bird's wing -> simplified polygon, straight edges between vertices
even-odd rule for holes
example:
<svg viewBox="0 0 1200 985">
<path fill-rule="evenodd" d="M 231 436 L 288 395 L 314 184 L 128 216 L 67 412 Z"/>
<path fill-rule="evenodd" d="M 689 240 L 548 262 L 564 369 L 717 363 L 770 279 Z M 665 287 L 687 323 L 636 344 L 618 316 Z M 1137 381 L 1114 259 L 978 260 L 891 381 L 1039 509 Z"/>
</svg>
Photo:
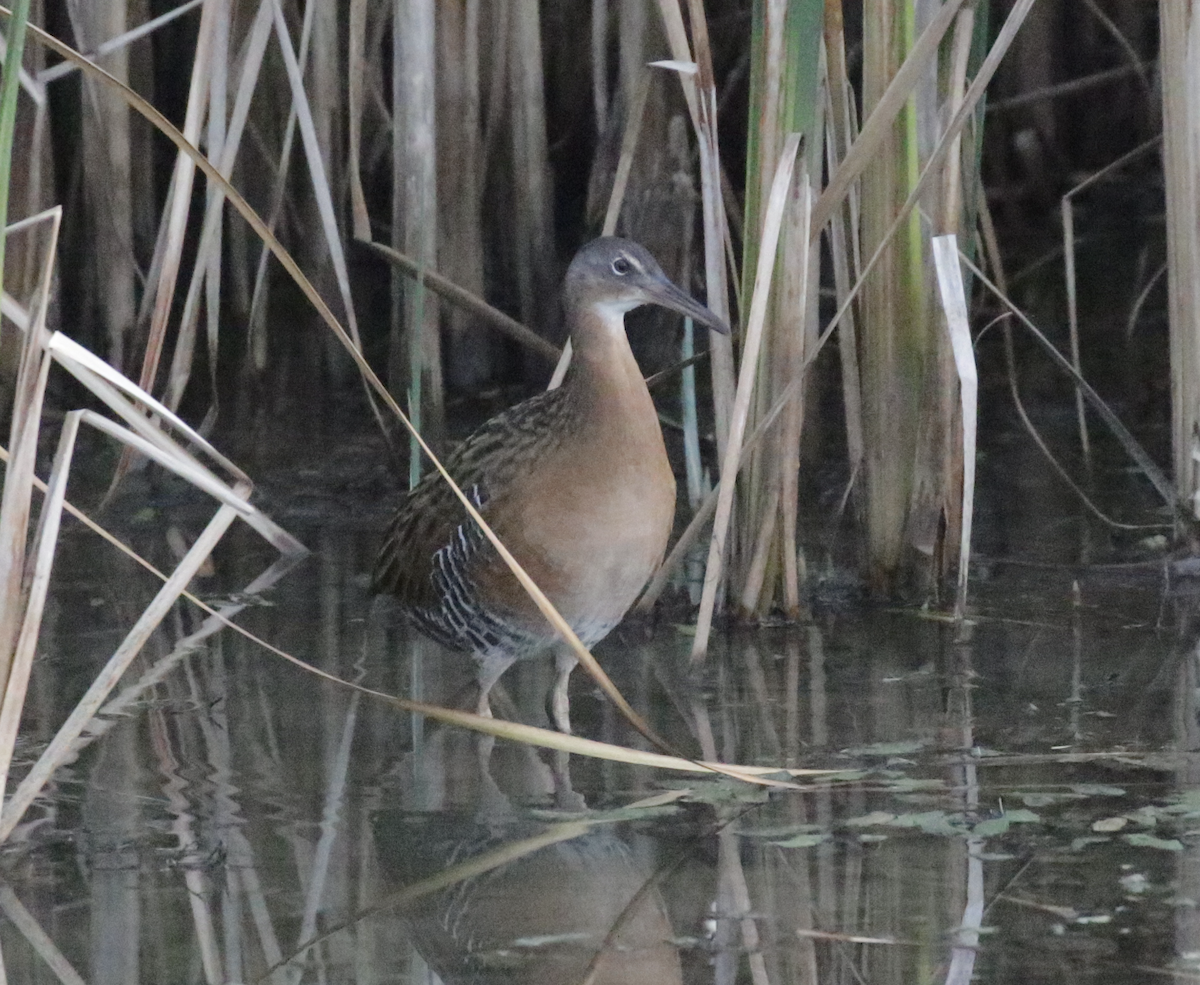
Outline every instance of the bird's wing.
<svg viewBox="0 0 1200 985">
<path fill-rule="evenodd" d="M 440 473 L 427 474 L 403 501 L 386 532 L 373 574 L 372 591 L 394 595 L 406 609 L 426 609 L 439 605 L 439 580 L 434 574 L 439 565 L 461 572 L 472 558 L 493 548 Z M 534 469 L 543 450 L 554 442 L 553 428 L 547 427 L 547 417 L 553 417 L 563 394 L 562 388 L 540 394 L 492 418 L 461 444 L 445 461 L 446 469 L 488 522 L 523 471 Z"/>
</svg>

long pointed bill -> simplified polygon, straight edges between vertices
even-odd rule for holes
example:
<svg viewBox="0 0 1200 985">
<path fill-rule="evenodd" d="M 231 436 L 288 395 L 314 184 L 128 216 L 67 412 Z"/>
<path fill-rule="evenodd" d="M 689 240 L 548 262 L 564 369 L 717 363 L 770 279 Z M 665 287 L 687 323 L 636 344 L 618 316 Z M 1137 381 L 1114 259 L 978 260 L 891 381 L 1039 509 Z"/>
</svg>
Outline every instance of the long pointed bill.
<svg viewBox="0 0 1200 985">
<path fill-rule="evenodd" d="M 723 335 L 730 335 L 730 328 L 705 305 L 701 304 L 670 281 L 664 278 L 655 280 L 646 290 L 649 302 L 676 311 Z"/>
</svg>

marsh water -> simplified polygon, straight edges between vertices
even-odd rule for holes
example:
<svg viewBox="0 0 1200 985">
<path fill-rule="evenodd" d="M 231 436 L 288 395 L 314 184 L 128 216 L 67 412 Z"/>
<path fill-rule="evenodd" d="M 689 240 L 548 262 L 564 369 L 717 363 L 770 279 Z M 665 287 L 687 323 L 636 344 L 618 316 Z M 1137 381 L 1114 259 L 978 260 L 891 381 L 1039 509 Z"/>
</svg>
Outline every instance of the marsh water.
<svg viewBox="0 0 1200 985">
<path fill-rule="evenodd" d="M 703 983 L 1146 982 L 1200 977 L 1200 631 L 1195 583 L 1156 529 L 1114 532 L 1089 517 L 1049 470 L 986 381 L 970 621 L 959 627 L 918 605 L 887 607 L 868 601 L 854 581 L 850 536 L 817 490 L 803 528 L 814 618 L 800 626 L 723 627 L 702 667 L 690 668 L 686 594 L 651 624 L 626 624 L 596 649 L 612 678 L 657 731 L 688 757 L 715 751 L 725 762 L 828 770 L 781 788 L 553 753 L 498 742 L 488 757 L 471 734 L 436 724 L 306 671 L 182 601 L 172 609 L 116 690 L 120 698 L 31 805 L 0 855 L 0 943 L 9 982 L 170 983 Z M 368 570 L 399 485 L 362 402 L 330 400 L 298 377 L 218 435 L 218 444 L 256 479 L 258 504 L 312 552 L 280 576 L 275 551 L 247 527 L 234 526 L 190 589 L 260 638 L 332 676 L 385 693 L 463 708 L 472 704 L 471 664 L 412 636 L 368 590 Z M 17 785 L 155 593 L 160 582 L 73 521 L 64 527 L 10 789 Z M 151 468 L 134 474 L 101 518 L 119 536 L 165 571 L 214 514 L 211 502 Z M 1099 438 L 1092 489 L 1127 519 L 1161 524 L 1144 485 Z M 550 661 L 531 661 L 510 670 L 492 704 L 503 717 L 544 726 Z M 639 749 L 647 746 L 579 671 L 571 695 L 577 734 Z M 115 453 L 99 441 L 83 452 L 70 497 L 94 508 L 110 475 Z M 1034 411 L 1064 449 L 1072 439 L 1068 400 Z M 1117 410 L 1154 441 L 1136 403 Z"/>
<path fill-rule="evenodd" d="M 1014 466 L 1011 455 L 987 465 L 970 625 L 958 628 L 917 607 L 881 608 L 846 588 L 818 537 L 810 557 L 815 617 L 806 625 L 725 629 L 700 670 L 689 668 L 686 619 L 623 627 L 596 650 L 618 686 L 661 734 L 689 756 L 714 748 L 726 762 L 830 769 L 787 790 L 498 744 L 487 758 L 472 735 L 437 725 L 315 676 L 232 631 L 203 632 L 204 614 L 186 602 L 174 607 L 121 686 L 169 667 L 100 725 L 33 804 L 3 850 L 0 939 L 9 981 L 436 983 L 698 983 L 1131 982 L 1200 975 L 1200 641 L 1190 583 L 1145 539 L 1142 560 L 1108 566 L 1077 563 L 1098 535 L 1032 458 Z M 210 603 L 241 606 L 235 620 L 269 643 L 341 679 L 434 703 L 470 705 L 470 664 L 413 638 L 367 590 L 367 571 L 396 488 L 373 435 L 332 415 L 296 409 L 285 441 L 265 425 L 228 440 L 259 481 L 259 503 L 313 552 L 266 591 L 243 593 L 277 558 L 249 528 L 233 527 L 192 589 Z M 19 781 L 160 584 L 76 523 L 65 527 L 14 774 Z M 181 485 L 143 471 L 105 514 L 111 528 L 161 568 L 208 522 L 213 506 Z M 646 745 L 580 673 L 572 690 L 576 732 L 620 745 Z M 544 725 L 549 662 L 516 666 L 494 704 L 502 715 Z M 1054 505 L 1021 514 L 1020 537 L 1000 516 L 1026 496 Z"/>
</svg>

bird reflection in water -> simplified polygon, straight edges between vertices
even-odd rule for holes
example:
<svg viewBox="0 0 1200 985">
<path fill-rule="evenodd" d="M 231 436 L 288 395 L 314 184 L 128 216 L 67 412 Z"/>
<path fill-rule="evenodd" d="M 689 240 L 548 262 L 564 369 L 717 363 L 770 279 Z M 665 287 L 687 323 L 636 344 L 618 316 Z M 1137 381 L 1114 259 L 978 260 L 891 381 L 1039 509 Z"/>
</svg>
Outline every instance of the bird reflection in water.
<svg viewBox="0 0 1200 985">
<path fill-rule="evenodd" d="M 563 793 L 534 753 L 508 747 L 485 763 L 476 754 L 470 736 L 441 729 L 430 736 L 418 763 L 410 753 L 397 774 L 396 808 L 376 813 L 373 825 L 385 880 L 399 889 L 509 846 L 516 857 L 412 903 L 403 912 L 414 947 L 446 985 L 559 985 L 584 981 L 590 970 L 592 985 L 674 985 L 682 982 L 680 957 L 665 902 L 655 883 L 653 866 L 638 856 L 609 823 L 583 827 L 579 836 L 521 853 L 520 841 L 555 831 L 555 827 L 533 819 L 514 804 L 553 795 L 562 803 Z"/>
</svg>

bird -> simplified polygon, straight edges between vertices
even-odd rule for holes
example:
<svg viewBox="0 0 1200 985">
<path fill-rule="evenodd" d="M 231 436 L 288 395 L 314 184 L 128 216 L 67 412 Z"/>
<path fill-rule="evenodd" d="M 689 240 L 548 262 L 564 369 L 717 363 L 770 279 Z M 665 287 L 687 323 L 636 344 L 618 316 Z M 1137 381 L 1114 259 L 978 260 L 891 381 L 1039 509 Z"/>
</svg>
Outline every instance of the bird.
<svg viewBox="0 0 1200 985">
<path fill-rule="evenodd" d="M 563 284 L 564 313 L 573 348 L 572 362 L 562 384 L 515 405 L 486 422 L 444 460 L 448 473 L 586 646 L 592 648 L 620 622 L 662 560 L 673 525 L 677 491 L 654 404 L 625 334 L 624 315 L 640 305 L 653 304 L 678 312 L 723 335 L 730 329 L 719 317 L 669 280 L 646 248 L 623 237 L 602 237 L 583 245 L 569 265 Z M 577 661 L 536 606 L 444 479 L 431 471 L 408 492 L 386 530 L 372 576 L 372 591 L 396 597 L 406 620 L 441 645 L 473 656 L 479 688 L 477 714 L 490 717 L 489 691 L 512 664 L 556 649 L 556 677 L 548 700 L 550 715 L 557 729 L 570 734 L 568 681 Z"/>
</svg>

